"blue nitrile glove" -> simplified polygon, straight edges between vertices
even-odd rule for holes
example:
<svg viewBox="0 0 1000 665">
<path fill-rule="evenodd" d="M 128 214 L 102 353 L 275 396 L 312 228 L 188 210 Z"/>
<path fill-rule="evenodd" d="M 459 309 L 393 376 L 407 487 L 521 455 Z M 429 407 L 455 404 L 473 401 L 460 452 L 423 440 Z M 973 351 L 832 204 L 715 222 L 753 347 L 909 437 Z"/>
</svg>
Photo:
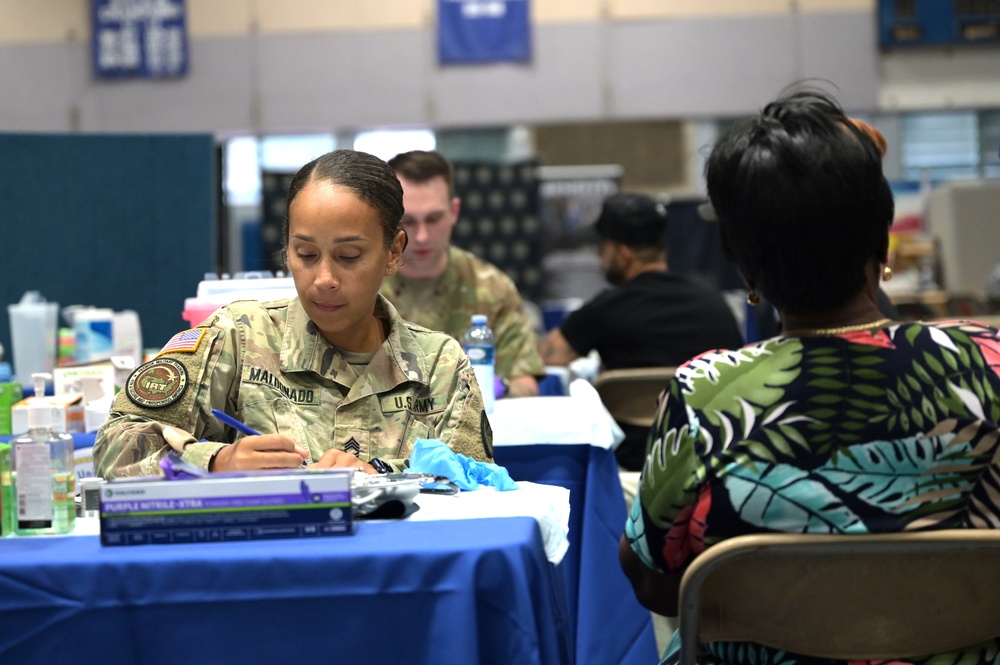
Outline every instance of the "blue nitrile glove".
<svg viewBox="0 0 1000 665">
<path fill-rule="evenodd" d="M 502 491 L 517 489 L 516 485 L 504 467 L 495 464 L 477 461 L 467 456 L 455 452 L 442 441 L 434 439 L 417 439 L 410 457 L 408 471 L 447 477 L 462 490 L 475 490 L 480 485 L 490 486 Z"/>
</svg>

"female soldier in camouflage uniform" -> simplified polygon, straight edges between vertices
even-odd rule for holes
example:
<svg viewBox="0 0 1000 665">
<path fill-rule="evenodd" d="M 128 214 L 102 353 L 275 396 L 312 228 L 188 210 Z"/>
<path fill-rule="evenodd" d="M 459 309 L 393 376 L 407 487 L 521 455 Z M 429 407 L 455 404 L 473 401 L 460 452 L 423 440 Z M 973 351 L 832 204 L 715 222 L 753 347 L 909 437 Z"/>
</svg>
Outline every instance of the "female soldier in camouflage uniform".
<svg viewBox="0 0 1000 665">
<path fill-rule="evenodd" d="M 274 302 L 238 301 L 217 311 L 196 328 L 175 335 L 156 358 L 136 370 L 116 398 L 110 418 L 99 430 L 93 456 L 97 473 L 104 477 L 159 474 L 158 461 L 173 449 L 186 460 L 211 471 L 299 467 L 304 460 L 322 467 L 359 468 L 373 474 L 382 463 L 401 471 L 417 438 L 438 438 L 448 443 L 455 451 L 482 461 L 492 461 L 492 435 L 472 369 L 460 345 L 452 337 L 401 320 L 393 306 L 378 293 L 383 277 L 396 272 L 407 238 L 399 223 L 403 212 L 401 187 L 391 167 L 373 155 L 339 149 L 303 166 L 290 184 L 284 233 L 285 257 L 299 297 Z M 242 437 L 210 415 L 213 408 L 223 410 L 262 434 Z"/>
</svg>

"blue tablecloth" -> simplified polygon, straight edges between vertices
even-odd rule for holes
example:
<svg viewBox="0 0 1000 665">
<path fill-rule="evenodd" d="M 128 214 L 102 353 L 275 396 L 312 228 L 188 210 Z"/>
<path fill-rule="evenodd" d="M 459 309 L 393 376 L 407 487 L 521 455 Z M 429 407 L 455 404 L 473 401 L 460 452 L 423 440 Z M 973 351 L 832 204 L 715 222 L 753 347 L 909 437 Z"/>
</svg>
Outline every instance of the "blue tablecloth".
<svg viewBox="0 0 1000 665">
<path fill-rule="evenodd" d="M 609 663 L 637 665 L 657 662 L 658 656 L 650 614 L 636 600 L 630 584 L 621 571 L 618 559 L 618 542 L 624 528 L 626 508 L 618 477 L 618 467 L 612 450 L 584 443 L 547 445 L 541 444 L 497 446 L 494 451 L 497 462 L 507 467 L 514 479 L 562 486 L 570 490 L 569 551 L 560 567 L 564 573 L 571 635 L 577 663 L 581 665 L 604 665 Z M 95 433 L 74 435 L 77 449 L 92 446 Z"/>
<path fill-rule="evenodd" d="M 496 461 L 506 467 L 514 479 L 562 486 L 570 489 L 569 549 L 561 565 L 566 576 L 570 615 L 574 617 L 576 663 L 590 665 L 623 664 L 646 665 L 659 661 L 650 613 L 638 603 L 629 582 L 621 570 L 618 558 L 618 544 L 626 519 L 626 507 L 618 476 L 618 467 L 612 450 L 590 445 L 536 445 L 497 446 L 494 450 Z"/>
<path fill-rule="evenodd" d="M 545 559 L 539 528 L 532 518 L 491 518 L 455 521 L 360 523 L 356 535 L 316 539 L 102 548 L 96 536 L 10 538 L 0 539 L 0 663 L 27 665 L 62 662 L 78 665 L 121 663 L 165 664 L 334 663 L 494 663 L 499 664 L 572 663 L 562 581 L 558 570 Z"/>
<path fill-rule="evenodd" d="M 93 447 L 96 439 L 96 432 L 88 432 L 90 433 L 75 434 L 73 435 L 74 439 L 74 448 L 78 450 L 84 448 Z"/>
</svg>

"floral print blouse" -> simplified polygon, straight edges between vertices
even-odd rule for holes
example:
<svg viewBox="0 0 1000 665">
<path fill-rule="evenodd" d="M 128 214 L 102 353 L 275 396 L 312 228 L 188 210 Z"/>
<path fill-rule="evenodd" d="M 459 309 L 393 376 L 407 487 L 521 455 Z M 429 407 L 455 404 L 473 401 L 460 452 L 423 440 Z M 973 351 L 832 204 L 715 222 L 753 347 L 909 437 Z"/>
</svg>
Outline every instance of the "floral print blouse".
<svg viewBox="0 0 1000 665">
<path fill-rule="evenodd" d="M 776 337 L 734 350 L 706 352 L 682 365 L 660 399 L 656 421 L 650 431 L 639 493 L 626 524 L 626 537 L 644 564 L 659 571 L 680 572 L 705 548 L 728 537 L 757 532 L 855 534 L 943 528 L 994 528 L 1000 526 L 1000 465 L 993 462 L 1000 436 L 1000 332 L 978 323 L 954 321 L 934 324 L 895 323 L 882 328 L 830 337 Z M 810 663 L 818 660 L 748 644 L 718 643 L 705 645 L 706 662 L 747 664 Z M 934 654 L 934 663 L 1000 663 L 1000 638 L 951 654 Z M 676 633 L 664 654 L 664 662 L 677 662 L 679 643 Z"/>
</svg>

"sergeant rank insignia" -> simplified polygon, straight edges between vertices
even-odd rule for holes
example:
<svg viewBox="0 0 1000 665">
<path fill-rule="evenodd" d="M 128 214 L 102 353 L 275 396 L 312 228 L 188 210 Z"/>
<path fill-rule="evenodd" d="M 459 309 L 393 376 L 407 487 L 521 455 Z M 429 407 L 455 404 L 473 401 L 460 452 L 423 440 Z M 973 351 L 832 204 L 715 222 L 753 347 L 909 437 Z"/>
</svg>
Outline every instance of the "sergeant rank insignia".
<svg viewBox="0 0 1000 665">
<path fill-rule="evenodd" d="M 360 445 L 353 436 L 344 444 L 344 451 L 352 454 L 357 455 L 360 451 Z"/>
<path fill-rule="evenodd" d="M 127 397 L 135 404 L 149 408 L 162 408 L 174 403 L 182 396 L 187 384 L 187 372 L 183 364 L 171 358 L 157 358 L 143 365 L 131 374 L 125 387 Z"/>
</svg>

